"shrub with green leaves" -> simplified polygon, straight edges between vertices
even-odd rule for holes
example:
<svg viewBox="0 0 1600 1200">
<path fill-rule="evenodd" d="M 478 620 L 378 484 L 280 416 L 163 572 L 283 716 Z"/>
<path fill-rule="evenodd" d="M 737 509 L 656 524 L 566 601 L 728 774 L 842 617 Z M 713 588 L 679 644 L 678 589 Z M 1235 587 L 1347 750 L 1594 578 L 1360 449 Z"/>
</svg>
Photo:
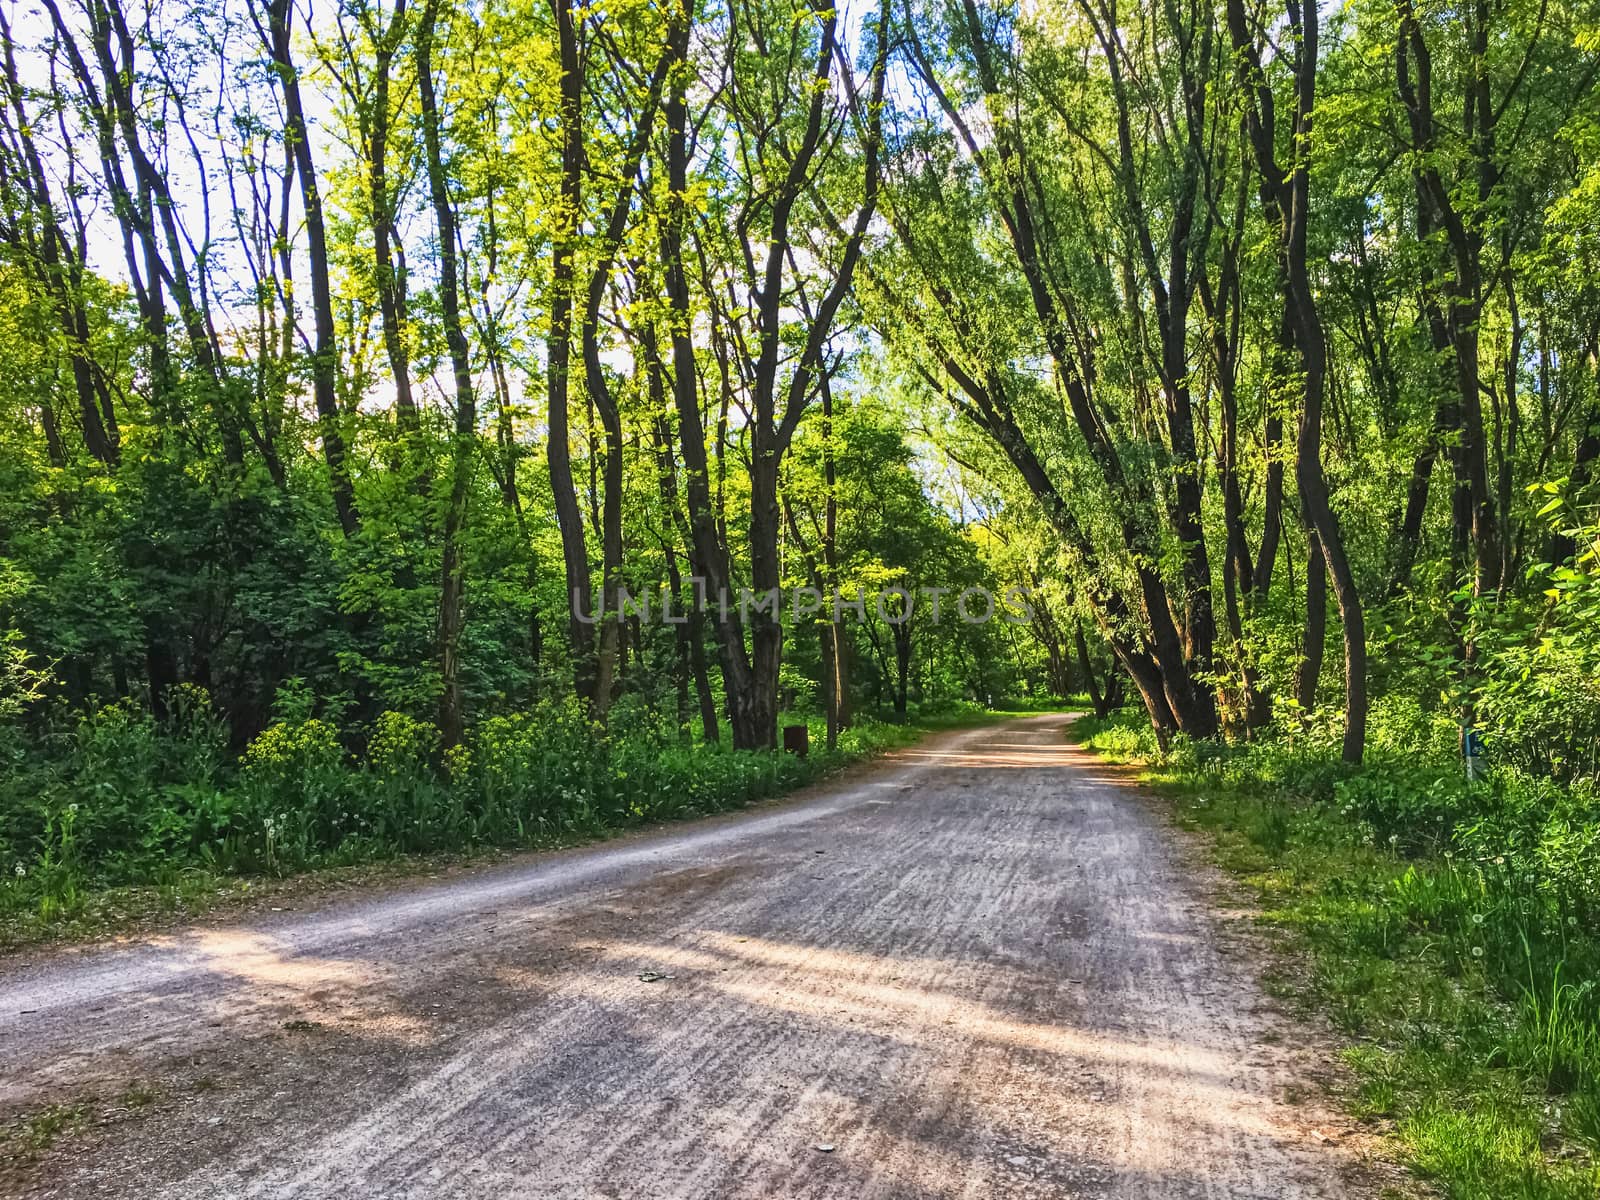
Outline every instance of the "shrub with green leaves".
<svg viewBox="0 0 1600 1200">
<path fill-rule="evenodd" d="M 361 754 L 352 753 L 330 720 L 313 715 L 291 686 L 280 695 L 279 714 L 235 759 L 228 754 L 225 731 L 201 689 L 176 688 L 166 724 L 127 704 L 97 708 L 78 719 L 59 758 L 45 760 L 16 739 L 14 755 L 0 724 L 0 755 L 10 754 L 18 769 L 0 779 L 0 908 L 20 907 L 68 913 L 93 887 L 169 880 L 185 870 L 277 874 L 393 856 L 472 847 L 552 844 L 638 823 L 719 811 L 772 797 L 908 735 L 902 728 L 863 722 L 845 732 L 838 751 L 801 758 L 684 741 L 642 705 L 618 705 L 605 729 L 595 725 L 577 701 L 549 701 L 522 713 L 488 717 L 469 731 L 468 741 L 441 755 L 437 726 L 400 711 L 381 712 L 366 731 Z M 815 746 L 824 742 L 821 726 L 812 731 Z"/>
</svg>

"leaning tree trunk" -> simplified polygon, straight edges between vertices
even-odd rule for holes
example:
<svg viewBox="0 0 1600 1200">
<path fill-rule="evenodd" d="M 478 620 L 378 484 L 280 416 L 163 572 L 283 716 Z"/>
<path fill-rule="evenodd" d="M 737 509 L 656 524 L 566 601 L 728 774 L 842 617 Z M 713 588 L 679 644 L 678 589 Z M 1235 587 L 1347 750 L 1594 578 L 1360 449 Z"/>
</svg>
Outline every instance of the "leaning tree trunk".
<svg viewBox="0 0 1600 1200">
<path fill-rule="evenodd" d="M 1307 267 L 1307 240 L 1312 122 L 1315 99 L 1319 19 L 1316 8 L 1289 0 L 1286 35 L 1293 44 L 1292 76 L 1295 94 L 1292 169 L 1286 173 L 1276 159 L 1273 98 L 1242 0 L 1227 0 L 1227 19 L 1242 81 L 1249 91 L 1246 124 L 1265 192 L 1275 193 L 1284 288 L 1284 312 L 1292 328 L 1304 375 L 1295 472 L 1307 523 L 1315 534 L 1331 580 L 1344 631 L 1346 712 L 1343 755 L 1350 763 L 1363 759 L 1368 708 L 1366 635 L 1363 607 L 1339 525 L 1332 509 L 1321 456 L 1323 407 L 1326 378 L 1325 337 Z"/>
</svg>

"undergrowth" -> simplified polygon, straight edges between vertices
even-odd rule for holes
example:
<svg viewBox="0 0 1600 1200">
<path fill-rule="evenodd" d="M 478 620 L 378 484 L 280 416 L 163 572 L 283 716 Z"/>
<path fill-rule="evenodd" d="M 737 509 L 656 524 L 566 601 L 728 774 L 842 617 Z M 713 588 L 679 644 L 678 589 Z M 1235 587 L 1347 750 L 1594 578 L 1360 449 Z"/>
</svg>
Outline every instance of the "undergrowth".
<svg viewBox="0 0 1600 1200">
<path fill-rule="evenodd" d="M 688 742 L 674 732 L 619 712 L 602 733 L 575 703 L 547 704 L 528 714 L 487 719 L 462 744 L 441 754 L 434 725 L 391 711 L 373 723 L 361 754 L 352 754 L 330 724 L 313 716 L 286 715 L 269 727 L 237 759 L 226 752 L 224 731 L 201 692 L 193 691 L 165 729 L 129 705 L 107 706 L 80 719 L 55 755 L 16 756 L 0 780 L 0 946 L 31 940 L 69 926 L 85 932 L 163 907 L 188 909 L 239 890 L 228 881 L 272 878 L 477 848 L 565 846 L 638 825 L 728 810 L 794 790 L 852 761 L 912 740 L 925 729 L 971 722 L 986 713 L 967 705 L 920 713 L 911 725 L 858 721 L 828 752 L 819 722 L 812 730 L 810 756 L 736 751 L 724 743 Z"/>
<path fill-rule="evenodd" d="M 1268 922 L 1286 930 L 1311 969 L 1297 974 L 1289 989 L 1325 1010 L 1348 1041 L 1357 1116 L 1387 1123 L 1415 1169 L 1457 1200 L 1593 1200 L 1600 1188 L 1600 888 L 1600 799 L 1589 785 L 1562 787 L 1503 768 L 1470 785 L 1452 758 L 1451 730 L 1393 704 L 1375 713 L 1371 754 L 1360 770 L 1342 764 L 1332 731 L 1301 728 L 1234 745 L 1178 741 L 1164 753 L 1132 713 L 1079 721 L 1075 735 L 1106 756 L 1144 763 L 1151 779 L 1173 798 L 1182 823 L 1210 835 L 1221 865 L 1255 889 Z"/>
</svg>

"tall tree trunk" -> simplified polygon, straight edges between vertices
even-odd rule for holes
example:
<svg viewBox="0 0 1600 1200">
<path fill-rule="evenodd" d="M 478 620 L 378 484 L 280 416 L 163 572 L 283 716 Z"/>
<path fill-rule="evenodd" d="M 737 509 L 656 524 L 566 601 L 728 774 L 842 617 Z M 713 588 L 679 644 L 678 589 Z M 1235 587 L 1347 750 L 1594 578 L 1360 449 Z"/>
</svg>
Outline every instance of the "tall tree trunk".
<svg viewBox="0 0 1600 1200">
<path fill-rule="evenodd" d="M 1254 584 L 1252 590 L 1253 604 L 1259 608 L 1269 600 L 1284 524 L 1283 518 L 1285 463 L 1283 448 L 1284 416 L 1276 396 L 1269 392 L 1263 424 L 1262 443 L 1267 462 L 1263 498 L 1263 512 L 1260 547 L 1256 558 Z M 1294 333 L 1289 315 L 1285 311 L 1280 318 L 1270 378 L 1285 378 L 1293 371 Z M 1276 199 L 1264 205 L 1271 221 L 1277 212 Z M 1287 288 L 1280 269 L 1280 289 L 1286 293 Z"/>
<path fill-rule="evenodd" d="M 1296 698 L 1302 711 L 1309 714 L 1316 708 L 1318 685 L 1323 665 L 1326 634 L 1327 591 L 1327 570 L 1317 533 L 1314 529 L 1307 529 L 1308 550 L 1306 582 L 1306 607 L 1301 654 L 1296 676 Z"/>
<path fill-rule="evenodd" d="M 1277 162 L 1271 91 L 1262 70 L 1258 46 L 1246 18 L 1243 0 L 1227 0 L 1227 18 L 1243 84 L 1250 89 L 1247 126 L 1264 187 L 1278 192 L 1279 229 L 1285 285 L 1285 314 L 1290 318 L 1304 374 L 1296 460 L 1296 479 L 1308 525 L 1315 534 L 1331 580 L 1344 631 L 1346 708 L 1343 753 L 1346 761 L 1359 762 L 1363 759 L 1368 707 L 1366 634 L 1363 607 L 1338 523 L 1332 510 L 1321 458 L 1323 405 L 1326 378 L 1325 337 L 1307 267 L 1307 233 L 1310 192 L 1309 163 L 1318 58 L 1319 17 L 1314 1 L 1289 0 L 1287 35 L 1293 44 L 1292 73 L 1294 88 L 1293 160 L 1288 173 Z"/>
<path fill-rule="evenodd" d="M 490 366 L 496 383 L 498 436 L 503 460 L 500 490 L 503 504 L 511 513 L 518 532 L 519 544 L 526 550 L 527 558 L 524 579 L 529 598 L 527 618 L 529 663 L 534 675 L 535 695 L 539 692 L 543 661 L 544 635 L 536 596 L 538 580 L 538 563 L 517 479 L 518 455 L 509 414 L 510 400 L 509 386 L 496 351 L 491 348 L 489 352 Z"/>
<path fill-rule="evenodd" d="M 724 679 L 735 744 L 743 748 L 771 748 L 776 744 L 782 638 L 780 587 L 778 478 L 780 463 L 812 398 L 831 327 L 850 287 L 877 201 L 890 6 L 880 6 L 870 100 L 862 107 L 853 88 L 847 89 L 855 118 L 865 132 L 862 199 L 829 286 L 814 308 L 801 303 L 808 326 L 802 347 L 794 353 L 783 336 L 784 315 L 795 303 L 785 275 L 791 256 L 790 224 L 795 206 L 814 181 L 830 122 L 824 120 L 838 48 L 839 11 L 812 0 L 812 14 L 818 25 L 817 47 L 805 88 L 809 94 L 802 127 L 766 209 L 767 219 L 757 239 L 748 227 L 740 225 L 745 261 L 756 268 L 760 282 L 754 290 L 753 337 L 736 339 L 749 392 L 749 549 L 751 585 L 755 601 L 746 614 L 750 635 L 750 652 L 731 646 L 733 627 L 723 621 Z M 680 420 L 693 501 L 695 463 L 688 461 L 690 433 L 680 403 Z M 669 189 L 678 190 L 672 167 L 674 138 L 669 137 Z M 787 377 L 780 387 L 780 369 Z"/>
<path fill-rule="evenodd" d="M 711 493 L 705 424 L 701 413 L 692 329 L 692 308 L 684 260 L 689 156 L 685 73 L 680 66 L 688 60 L 691 10 L 687 0 L 680 0 L 682 19 L 676 22 L 671 35 L 672 63 L 664 115 L 666 124 L 668 201 L 662 228 L 662 254 L 670 327 L 671 384 L 683 463 L 691 549 L 696 568 L 700 573 L 716 633 L 726 698 L 745 693 L 751 687 L 751 669 L 737 604 L 729 602 L 730 572 L 725 543 L 720 535 Z M 754 748 L 747 731 L 735 726 L 735 744 L 742 748 Z"/>
<path fill-rule="evenodd" d="M 1404 510 L 1396 536 L 1395 556 L 1387 594 L 1392 599 L 1397 598 L 1408 589 L 1421 541 L 1423 523 L 1431 487 L 1431 479 L 1438 454 L 1437 423 L 1414 460 L 1408 482 Z"/>
<path fill-rule="evenodd" d="M 894 705 L 896 716 L 904 721 L 908 713 L 909 676 L 912 653 L 911 622 L 907 619 L 893 625 L 892 630 L 895 652 L 895 682 Z"/>
<path fill-rule="evenodd" d="M 685 547 L 691 573 L 687 597 L 678 581 L 677 554 L 668 534 L 663 536 L 663 548 L 672 576 L 674 607 L 684 618 L 677 631 L 693 681 L 703 740 L 709 744 L 720 741 L 720 729 L 705 648 L 705 578 L 688 524 L 683 516 L 679 500 L 676 463 L 673 456 L 670 423 L 667 413 L 666 391 L 655 326 L 648 321 L 640 328 L 640 344 L 645 364 L 647 393 L 652 411 L 658 415 L 653 426 L 658 458 L 658 490 L 673 533 Z"/>
<path fill-rule="evenodd" d="M 466 522 L 472 474 L 476 458 L 476 402 L 469 348 L 461 318 L 456 214 L 450 199 L 442 154 L 440 119 L 431 61 L 438 0 L 427 0 L 417 39 L 418 82 L 429 188 L 440 244 L 440 307 L 452 366 L 456 405 L 456 416 L 451 458 L 451 486 L 445 515 L 437 641 L 442 686 L 439 722 L 443 746 L 447 749 L 459 743 L 465 728 L 460 674 L 460 642 L 464 621 L 466 583 L 461 541 Z"/>
<path fill-rule="evenodd" d="M 673 53 L 670 30 L 667 45 L 651 77 L 647 99 L 637 120 L 603 234 L 600 253 L 588 279 L 581 337 L 587 396 L 601 417 L 605 447 L 602 474 L 600 525 L 602 541 L 602 605 L 604 612 L 598 641 L 592 704 L 596 715 L 603 719 L 609 706 L 621 632 L 620 598 L 624 548 L 622 520 L 624 435 L 620 411 L 604 371 L 599 340 L 599 314 L 609 276 L 626 229 L 634 194 Z"/>
<path fill-rule="evenodd" d="M 751 676 L 747 690 L 729 693 L 730 719 L 735 731 L 735 744 L 750 748 L 774 748 L 777 740 L 778 691 L 783 641 L 779 592 L 782 573 L 779 554 L 778 447 L 757 430 L 753 431 L 750 482 L 749 544 L 751 589 L 755 602 L 749 606 L 748 621 L 751 644 Z"/>
<path fill-rule="evenodd" d="M 170 287 L 202 383 L 199 389 L 216 419 L 225 461 L 234 468 L 243 465 L 242 427 L 226 382 L 221 350 L 211 320 L 203 281 L 198 305 L 187 273 L 185 243 L 165 173 L 147 153 L 140 127 L 140 114 L 149 108 L 148 99 L 135 96 L 135 41 L 119 4 L 111 0 L 86 8 L 90 44 L 100 72 L 98 82 L 79 46 L 76 26 L 64 19 L 56 0 L 42 0 L 51 17 L 57 43 L 65 53 L 93 122 L 104 177 L 121 230 L 130 281 L 146 332 L 152 398 L 165 430 L 178 429 L 186 417 L 169 348 L 164 293 Z M 134 176 L 131 188 L 117 144 L 119 134 Z M 271 33 L 257 24 L 262 43 L 270 48 Z M 182 106 L 176 108 L 177 124 L 183 126 Z"/>
<path fill-rule="evenodd" d="M 375 39 L 371 108 L 367 118 L 368 197 L 374 248 L 375 281 L 384 343 L 395 391 L 396 421 L 404 443 L 413 443 L 420 431 L 420 419 L 411 384 L 409 351 L 406 344 L 407 288 L 403 253 L 399 252 L 394 203 L 387 173 L 390 120 L 390 75 L 392 63 L 405 31 L 406 0 L 396 0 L 388 26 Z M 425 476 L 419 472 L 417 479 L 419 490 L 425 490 Z M 431 29 L 418 31 L 418 39 L 432 36 Z M 416 445 L 405 445 L 406 454 L 416 454 Z M 437 19 L 425 13 L 424 21 Z"/>
<path fill-rule="evenodd" d="M 1512 573 L 1517 569 L 1521 537 L 1513 518 L 1515 471 L 1521 436 L 1521 421 L 1518 387 L 1524 333 L 1514 280 L 1508 278 L 1505 284 L 1510 330 L 1509 342 L 1503 377 L 1505 393 L 1503 402 L 1496 401 L 1496 457 L 1497 525 L 1501 540 L 1500 545 L 1501 574 L 1497 586 L 1502 593 L 1512 585 Z"/>
<path fill-rule="evenodd" d="M 1219 480 L 1222 489 L 1225 542 L 1223 577 L 1225 618 L 1243 694 L 1243 726 L 1249 731 L 1269 723 L 1272 709 L 1246 642 L 1244 615 L 1257 605 L 1256 582 L 1245 521 L 1245 505 L 1241 481 L 1237 385 L 1243 305 L 1239 260 L 1248 213 L 1249 173 L 1241 170 L 1231 221 L 1224 231 L 1218 286 L 1214 294 L 1202 262 L 1198 277 L 1199 294 L 1211 328 L 1216 370 L 1221 429 L 1217 455 Z M 1278 483 L 1281 494 L 1281 466 Z"/>
<path fill-rule="evenodd" d="M 567 587 L 569 649 L 573 662 L 575 692 L 580 698 L 591 702 L 595 694 L 596 644 L 589 558 L 571 460 L 569 399 L 576 254 L 582 198 L 583 138 L 581 122 L 584 79 L 573 0 L 551 0 L 556 23 L 560 70 L 560 117 L 562 130 L 559 201 L 553 248 L 547 364 L 547 457 L 557 522 L 560 530 Z"/>
<path fill-rule="evenodd" d="M 830 614 L 823 636 L 824 646 L 826 746 L 831 751 L 837 748 L 839 732 L 850 725 L 849 649 L 842 612 L 832 602 L 839 585 L 837 550 L 837 477 L 834 444 L 834 408 L 830 373 L 824 372 L 821 379 L 822 401 L 821 434 L 825 493 L 824 504 L 824 527 L 821 551 L 824 601 Z"/>
<path fill-rule="evenodd" d="M 1443 322 L 1452 361 L 1460 434 L 1453 453 L 1460 488 L 1467 493 L 1457 501 L 1458 524 L 1469 524 L 1475 570 L 1474 592 L 1481 595 L 1498 591 L 1503 567 L 1501 535 L 1488 474 L 1488 453 L 1479 382 L 1479 324 L 1482 314 L 1482 236 L 1472 217 L 1459 209 L 1434 157 L 1437 145 L 1432 88 L 1432 53 L 1411 0 L 1398 0 L 1399 29 L 1395 45 L 1397 88 L 1407 113 L 1416 155 L 1419 210 L 1426 213 L 1429 228 L 1442 231 L 1450 252 L 1451 273 L 1443 289 Z M 1488 39 L 1488 5 L 1475 2 L 1464 11 L 1470 41 L 1463 110 L 1465 131 L 1478 171 L 1478 206 L 1488 206 L 1497 176 L 1492 160 L 1493 116 L 1488 100 L 1484 61 Z"/>
<path fill-rule="evenodd" d="M 57 219 L 55 202 L 32 132 L 33 121 L 23 105 L 24 92 L 18 76 L 9 20 L 0 12 L 0 40 L 3 44 L 6 100 L 14 121 L 3 122 L 18 178 L 40 231 L 35 239 L 30 223 L 20 222 L 11 237 L 50 300 L 64 339 L 86 447 L 94 458 L 106 466 L 115 466 L 121 457 L 118 430 L 109 390 L 97 381 L 98 368 L 90 349 L 88 320 L 80 288 L 83 267 Z M 45 405 L 45 427 L 53 463 L 65 465 L 53 409 Z"/>
<path fill-rule="evenodd" d="M 1075 620 L 1074 640 L 1079 663 L 1079 668 L 1096 717 L 1103 719 L 1110 714 L 1097 679 L 1081 620 Z"/>
<path fill-rule="evenodd" d="M 1172 475 L 1171 523 L 1181 548 L 1184 668 L 1195 707 L 1210 707 L 1213 728 L 1216 718 L 1209 677 L 1212 671 L 1216 633 L 1210 560 L 1202 512 L 1201 474 L 1190 387 L 1189 318 L 1197 279 L 1189 263 L 1194 244 L 1205 245 L 1194 229 L 1206 149 L 1206 116 L 1212 23 L 1208 14 L 1196 18 L 1196 28 L 1183 29 L 1174 9 L 1169 11 L 1178 39 L 1192 38 L 1198 44 L 1193 55 L 1179 56 L 1179 91 L 1186 116 L 1174 134 L 1183 133 L 1182 152 L 1166 214 L 1169 225 L 1164 264 L 1158 255 L 1137 166 L 1128 93 L 1123 77 L 1124 48 L 1116 22 L 1087 7 L 1107 70 L 1115 107 L 1123 199 L 1157 319 L 1159 335 L 1158 374 L 1165 404 Z"/>
<path fill-rule="evenodd" d="M 311 278 L 315 339 L 312 361 L 313 392 L 319 420 L 319 432 L 328 468 L 335 511 L 345 537 L 357 534 L 359 522 L 337 394 L 338 353 L 332 300 L 328 248 L 321 196 L 301 100 L 298 72 L 291 55 L 291 0 L 266 0 L 268 47 L 283 94 L 286 114 L 285 136 L 293 148 L 307 233 L 307 260 Z"/>
</svg>

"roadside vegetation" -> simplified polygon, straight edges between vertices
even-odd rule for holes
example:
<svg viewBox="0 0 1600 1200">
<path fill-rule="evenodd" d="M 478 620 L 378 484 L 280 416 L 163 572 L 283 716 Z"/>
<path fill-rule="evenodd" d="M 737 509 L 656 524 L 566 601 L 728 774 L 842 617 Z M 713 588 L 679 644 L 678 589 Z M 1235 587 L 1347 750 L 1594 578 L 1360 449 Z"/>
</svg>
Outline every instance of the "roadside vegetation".
<svg viewBox="0 0 1600 1200">
<path fill-rule="evenodd" d="M 1276 972 L 1268 983 L 1323 1010 L 1349 1042 L 1344 1056 L 1354 1075 L 1353 1111 L 1392 1130 L 1411 1165 L 1458 1200 L 1588 1200 L 1600 1185 L 1600 887 L 1600 793 L 1590 780 L 1562 786 L 1503 762 L 1479 783 L 1465 781 L 1449 716 L 1400 701 L 1375 705 L 1369 756 L 1360 768 L 1341 762 L 1338 731 L 1328 723 L 1294 722 L 1258 740 L 1229 745 L 1176 739 L 1163 751 L 1140 715 L 1080 720 L 1074 734 L 1103 755 L 1146 765 L 1149 778 L 1174 800 L 1181 823 L 1210 837 L 1220 864 L 1255 890 L 1266 922 L 1281 929 L 1311 969 Z"/>
<path fill-rule="evenodd" d="M 111 705 L 82 717 L 59 758 L 34 758 L 0 780 L 0 844 L 27 849 L 7 864 L 0 885 L 0 950 L 63 932 L 98 933 L 169 910 L 192 913 L 261 893 L 293 895 L 298 886 L 384 877 L 489 849 L 549 848 L 592 840 L 645 824 L 712 814 L 782 795 L 856 762 L 939 729 L 995 719 L 996 713 L 972 704 L 928 705 L 902 723 L 859 720 L 827 750 L 821 720 L 809 722 L 814 748 L 807 756 L 737 751 L 723 744 L 691 744 L 643 721 L 600 737 L 576 705 L 542 705 L 528 714 L 486 721 L 460 746 L 440 757 L 435 727 L 392 712 L 381 716 L 363 754 L 349 754 L 326 721 L 288 715 L 274 723 L 237 759 L 227 752 L 226 732 L 199 692 L 190 694 L 181 719 L 163 729 L 131 706 Z M 319 877 L 297 886 L 292 879 L 307 871 Z"/>
</svg>

